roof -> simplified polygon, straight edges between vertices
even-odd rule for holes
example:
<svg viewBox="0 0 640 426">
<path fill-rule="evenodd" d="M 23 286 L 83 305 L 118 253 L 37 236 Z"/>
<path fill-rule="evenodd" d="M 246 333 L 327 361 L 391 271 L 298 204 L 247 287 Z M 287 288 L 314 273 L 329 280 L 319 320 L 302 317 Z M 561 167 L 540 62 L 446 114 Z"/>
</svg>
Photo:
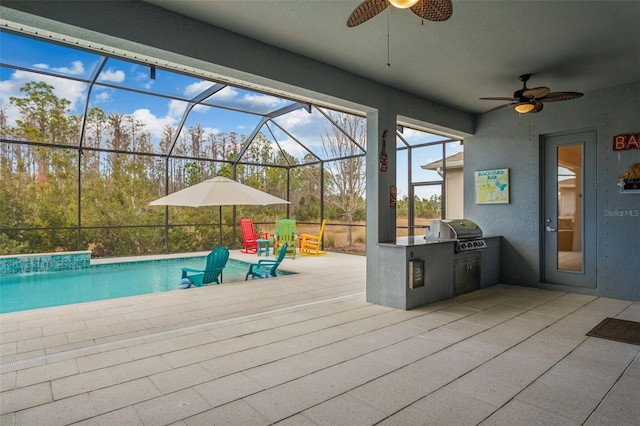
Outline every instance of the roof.
<svg viewBox="0 0 640 426">
<path fill-rule="evenodd" d="M 463 168 L 464 162 L 464 151 L 462 151 L 445 158 L 445 161 L 448 169 Z M 443 167 L 443 163 L 442 159 L 429 163 L 421 166 L 421 168 L 428 170 L 436 170 Z"/>
</svg>

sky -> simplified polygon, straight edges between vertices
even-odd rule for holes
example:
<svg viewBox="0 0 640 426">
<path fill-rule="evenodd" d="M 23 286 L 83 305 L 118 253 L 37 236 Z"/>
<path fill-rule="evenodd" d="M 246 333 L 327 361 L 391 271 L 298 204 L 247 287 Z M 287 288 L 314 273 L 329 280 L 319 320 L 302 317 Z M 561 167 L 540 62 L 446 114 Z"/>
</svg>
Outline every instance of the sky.
<svg viewBox="0 0 640 426">
<path fill-rule="evenodd" d="M 178 126 L 189 100 L 214 86 L 215 82 L 158 69 L 152 79 L 150 67 L 113 58 L 108 59 L 91 91 L 88 82 L 97 71 L 104 58 L 97 54 L 0 31 L 0 62 L 13 67 L 0 66 L 0 103 L 6 112 L 9 125 L 13 125 L 19 112 L 10 106 L 9 97 L 21 97 L 20 88 L 32 80 L 41 80 L 53 86 L 55 95 L 71 101 L 71 114 L 82 114 L 89 95 L 89 108 L 98 107 L 108 113 L 115 112 L 131 116 L 145 124 L 145 129 L 150 133 L 155 144 L 159 143 L 164 125 Z M 235 132 L 246 135 L 252 132 L 261 119 L 259 114 L 273 111 L 291 105 L 293 101 L 235 87 L 227 86 L 193 109 L 189 115 L 184 128 L 199 122 L 207 132 Z M 263 128 L 263 133 L 272 141 L 274 136 L 286 151 L 300 158 L 307 152 L 289 136 L 294 137 L 316 153 L 322 153 L 320 136 L 328 126 L 328 120 L 314 108 L 311 113 L 301 109 L 274 119 L 276 123 L 286 129 L 287 134 L 274 125 L 268 130 Z M 419 166 L 442 158 L 442 149 L 438 147 L 415 149 L 413 155 L 412 175 L 414 182 L 438 179 L 434 172 L 423 171 Z M 412 145 L 441 139 L 443 138 L 405 127 L 403 137 Z M 398 163 L 398 198 L 407 194 L 406 157 Z M 446 156 L 462 150 L 458 143 L 447 148 Z M 221 106 L 255 113 L 243 113 L 214 107 Z M 27 70 L 44 70 L 54 75 L 37 74 Z"/>
</svg>

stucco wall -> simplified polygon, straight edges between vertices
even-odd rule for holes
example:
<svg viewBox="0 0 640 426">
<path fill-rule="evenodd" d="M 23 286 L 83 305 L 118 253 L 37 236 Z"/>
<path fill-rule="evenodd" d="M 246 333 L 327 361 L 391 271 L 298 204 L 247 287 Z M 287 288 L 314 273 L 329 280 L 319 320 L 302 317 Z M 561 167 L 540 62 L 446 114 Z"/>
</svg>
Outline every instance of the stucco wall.
<svg viewBox="0 0 640 426">
<path fill-rule="evenodd" d="M 464 179 L 463 168 L 458 169 L 447 170 L 446 189 L 447 193 L 446 197 L 446 215 L 448 219 L 464 218 Z"/>
<path fill-rule="evenodd" d="M 619 216 L 612 215 L 611 211 L 635 211 L 640 209 L 640 194 L 622 195 L 616 185 L 619 176 L 633 163 L 640 162 L 640 150 L 613 151 L 613 136 L 640 132 L 640 81 L 621 86 L 590 92 L 580 99 L 546 105 L 544 110 L 537 114 L 520 115 L 508 108 L 478 117 L 476 134 L 465 139 L 465 216 L 475 220 L 487 234 L 504 235 L 502 250 L 502 282 L 554 288 L 541 283 L 540 259 L 541 225 L 540 221 L 541 195 L 540 181 L 541 135 L 588 129 L 597 132 L 597 203 L 585 207 L 596 210 L 597 226 L 597 289 L 592 293 L 611 297 L 640 300 L 640 216 L 627 215 Z M 474 171 L 496 168 L 510 168 L 511 203 L 499 205 L 475 205 L 473 188 Z M 577 288 L 568 288 L 564 290 L 591 292 Z"/>
<path fill-rule="evenodd" d="M 548 106 L 540 113 L 521 117 L 507 109 L 481 116 L 475 126 L 471 115 L 389 88 L 338 69 L 140 2 L 114 1 L 18 1 L 4 0 L 0 8 L 3 19 L 41 29 L 61 34 L 194 69 L 263 87 L 289 92 L 297 96 L 355 109 L 368 114 L 368 149 L 367 162 L 370 166 L 367 175 L 367 249 L 369 253 L 367 265 L 367 290 L 383 284 L 377 278 L 383 265 L 378 262 L 377 243 L 395 238 L 395 213 L 388 205 L 389 187 L 395 184 L 395 154 L 390 152 L 388 173 L 378 173 L 376 166 L 382 130 L 394 128 L 396 116 L 408 117 L 406 121 L 465 137 L 465 216 L 476 220 L 487 234 L 500 234 L 506 236 L 502 248 L 502 282 L 535 285 L 540 279 L 539 240 L 539 136 L 568 130 L 595 129 L 598 134 L 598 172 L 600 183 L 597 205 L 588 207 L 597 209 L 599 258 L 598 293 L 610 296 L 640 299 L 638 248 L 640 218 L 606 217 L 605 209 L 635 209 L 640 205 L 640 196 L 620 196 L 615 185 L 616 178 L 630 163 L 640 161 L 640 150 L 615 153 L 611 151 L 611 138 L 616 134 L 638 132 L 640 127 L 640 82 L 588 94 L 584 98 Z M 473 194 L 473 170 L 497 168 L 511 168 L 512 201 L 509 205 L 475 206 Z"/>
</svg>

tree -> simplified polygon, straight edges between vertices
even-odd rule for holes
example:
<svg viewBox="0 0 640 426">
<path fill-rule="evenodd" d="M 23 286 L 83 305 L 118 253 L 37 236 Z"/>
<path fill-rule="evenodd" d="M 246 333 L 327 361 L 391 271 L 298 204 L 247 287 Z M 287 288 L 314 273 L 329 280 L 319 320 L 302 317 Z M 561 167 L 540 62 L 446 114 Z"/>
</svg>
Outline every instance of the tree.
<svg viewBox="0 0 640 426">
<path fill-rule="evenodd" d="M 171 208 L 167 219 L 164 210 L 148 206 L 148 202 L 165 194 L 167 181 L 171 192 L 213 176 L 224 175 L 282 198 L 290 197 L 291 206 L 238 206 L 238 212 L 263 222 L 290 213 L 300 221 L 320 220 L 321 172 L 328 197 L 323 216 L 351 224 L 362 219 L 364 212 L 364 119 L 335 113 L 333 118 L 344 130 L 331 127 L 315 137 L 321 140 L 328 160 L 321 164 L 313 153 L 301 159 L 283 149 L 261 132 L 257 133 L 239 163 L 234 162 L 249 136 L 234 132 L 208 132 L 199 122 L 181 130 L 169 125 L 164 126 L 158 145 L 154 142 L 145 123 L 121 112 L 106 113 L 100 107 L 92 107 L 85 117 L 84 134 L 80 134 L 82 117 L 70 113 L 71 102 L 54 94 L 54 87 L 42 82 L 31 81 L 21 88 L 22 97 L 9 98 L 20 114 L 14 125 L 9 125 L 5 105 L 0 107 L 0 253 L 90 249 L 98 256 L 136 255 L 162 252 L 165 248 L 165 219 L 170 226 L 168 249 L 173 252 L 209 249 L 218 237 L 217 221 L 218 209 Z M 231 238 L 232 209 L 223 209 L 224 241 Z M 348 243 L 352 240 L 349 227 Z"/>
<path fill-rule="evenodd" d="M 353 241 L 351 227 L 358 212 L 365 209 L 366 204 L 363 197 L 366 189 L 366 177 L 364 153 L 360 147 L 366 146 L 366 119 L 356 116 L 336 113 L 331 115 L 333 120 L 339 124 L 341 129 L 335 126 L 325 129 L 321 139 L 326 158 L 340 159 L 329 163 L 325 167 L 325 175 L 328 185 L 326 201 L 340 210 L 347 224 L 347 245 L 351 245 Z"/>
<path fill-rule="evenodd" d="M 56 143 L 65 143 L 64 139 L 68 134 L 68 125 L 69 121 L 67 115 L 71 101 L 58 97 L 53 93 L 54 87 L 42 81 L 29 81 L 19 90 L 26 95 L 20 98 L 16 97 L 10 97 L 10 103 L 18 107 L 21 117 L 16 123 L 18 130 L 18 135 L 30 141 L 55 144 Z M 38 153 L 36 182 L 40 183 L 46 179 L 50 149 L 39 149 Z"/>
</svg>

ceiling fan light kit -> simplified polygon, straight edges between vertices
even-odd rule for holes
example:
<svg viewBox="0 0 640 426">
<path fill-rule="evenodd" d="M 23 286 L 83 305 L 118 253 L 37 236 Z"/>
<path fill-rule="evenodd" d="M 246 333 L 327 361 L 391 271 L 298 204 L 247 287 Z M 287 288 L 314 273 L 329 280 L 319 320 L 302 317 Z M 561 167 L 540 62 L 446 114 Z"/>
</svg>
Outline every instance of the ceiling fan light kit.
<svg viewBox="0 0 640 426">
<path fill-rule="evenodd" d="M 521 102 L 517 104 L 516 104 L 514 108 L 518 113 L 528 113 L 535 109 L 535 103 L 533 102 Z"/>
<path fill-rule="evenodd" d="M 415 5 L 420 0 L 389 0 L 390 3 L 397 8 L 402 9 L 410 8 L 411 7 Z"/>
<path fill-rule="evenodd" d="M 493 111 L 510 106 L 514 106 L 515 111 L 522 114 L 529 113 L 536 113 L 542 110 L 545 102 L 555 102 L 575 99 L 583 96 L 583 94 L 578 92 L 551 92 L 548 87 L 527 88 L 526 83 L 530 78 L 531 74 L 520 75 L 520 79 L 523 83 L 523 88 L 514 92 L 512 97 L 489 97 L 479 98 L 482 100 L 494 100 L 509 101 L 509 103 L 503 104 L 485 111 L 485 113 Z"/>
</svg>

